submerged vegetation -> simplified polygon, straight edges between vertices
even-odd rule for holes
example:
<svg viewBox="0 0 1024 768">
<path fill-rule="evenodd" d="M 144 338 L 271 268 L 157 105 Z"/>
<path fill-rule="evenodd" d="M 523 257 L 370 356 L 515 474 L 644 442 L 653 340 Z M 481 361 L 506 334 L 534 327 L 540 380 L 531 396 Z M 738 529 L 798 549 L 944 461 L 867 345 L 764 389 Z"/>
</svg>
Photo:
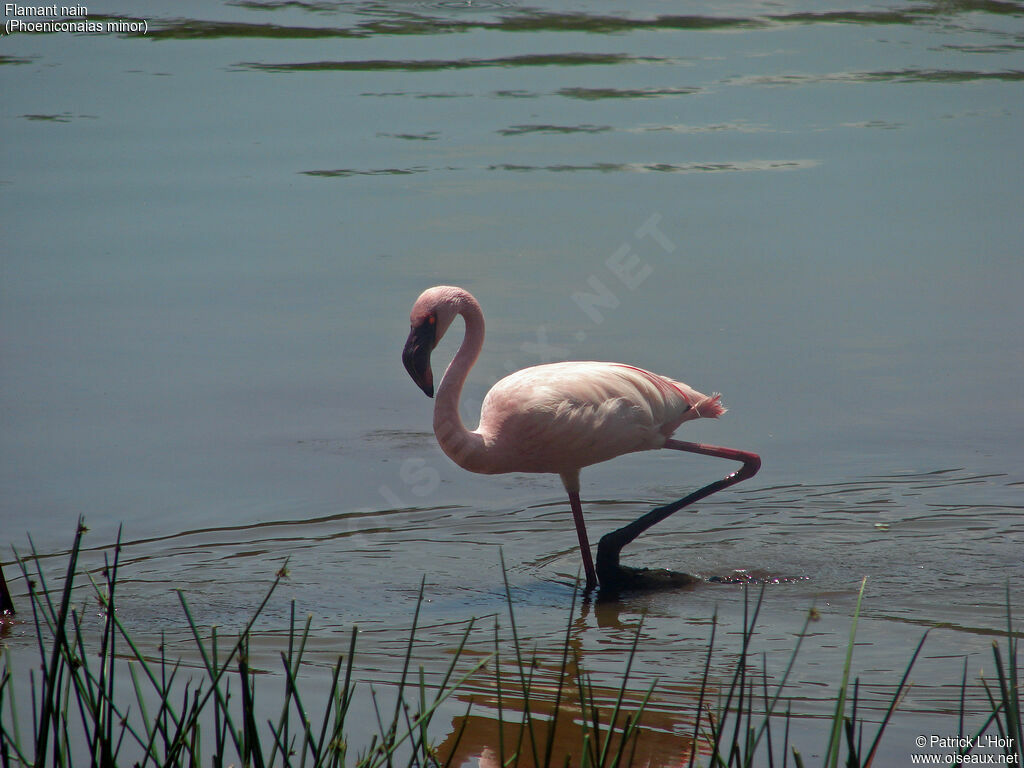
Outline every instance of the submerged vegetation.
<svg viewBox="0 0 1024 768">
<path fill-rule="evenodd" d="M 312 620 L 297 624 L 293 602 L 278 679 L 284 692 L 270 694 L 266 674 L 249 664 L 254 625 L 287 569 L 280 569 L 252 617 L 232 641 L 197 626 L 184 593 L 178 592 L 184 618 L 195 644 L 195 664 L 167 658 L 163 643 L 153 655 L 133 640 L 115 611 L 120 551 L 119 542 L 97 581 L 86 573 L 102 609 L 102 628 L 96 633 L 83 628 L 84 608 L 75 608 L 72 595 L 84 526 L 80 525 L 70 553 L 63 585 L 48 586 L 35 552 L 17 561 L 28 586 L 28 607 L 38 644 L 40 666 L 28 670 L 30 701 L 16 700 L 13 661 L 9 648 L 0 649 L 0 768 L 15 766 L 355 766 L 359 768 L 406 766 L 461 766 L 471 756 L 480 766 L 606 768 L 637 765 L 736 766 L 803 766 L 808 763 L 791 739 L 792 705 L 783 692 L 809 625 L 818 615 L 810 609 L 782 675 L 771 679 L 752 646 L 764 592 L 745 604 L 743 629 L 727 681 L 711 684 L 718 621 L 712 622 L 686 754 L 663 757 L 643 743 L 652 733 L 640 727 L 656 686 L 636 691 L 630 673 L 640 637 L 639 627 L 625 658 L 620 687 L 608 697 L 579 666 L 569 635 L 575 611 L 575 596 L 553 684 L 539 675 L 540 660 L 524 646 L 516 627 L 513 600 L 505 583 L 511 640 L 502 641 L 495 626 L 493 652 L 469 653 L 467 645 L 477 631 L 471 622 L 439 678 L 413 667 L 422 585 L 397 687 L 388 705 L 370 688 L 371 712 L 356 717 L 356 630 L 332 668 L 326 701 L 314 702 L 300 680 Z M 1019 766 L 1022 731 L 1017 637 L 1013 630 L 1008 589 L 1006 646 L 992 643 L 996 680 L 982 681 L 990 711 L 974 731 L 968 730 L 965 714 L 966 660 L 962 678 L 958 752 L 935 756 L 945 764 L 988 763 Z M 820 759 L 827 768 L 873 765 L 884 733 L 908 686 L 909 675 L 928 635 L 920 640 L 880 722 L 869 720 L 859 706 L 859 684 L 849 676 L 863 582 L 837 689 L 835 710 L 821 736 L 828 743 Z M 459 749 L 476 699 L 466 691 L 482 692 L 495 740 L 485 748 Z M 441 709 L 457 702 L 468 701 L 462 723 L 439 744 L 432 722 Z M 972 754 L 983 733 L 1003 744 L 1001 753 Z M 555 736 L 566 722 L 572 725 L 570 743 Z"/>
</svg>

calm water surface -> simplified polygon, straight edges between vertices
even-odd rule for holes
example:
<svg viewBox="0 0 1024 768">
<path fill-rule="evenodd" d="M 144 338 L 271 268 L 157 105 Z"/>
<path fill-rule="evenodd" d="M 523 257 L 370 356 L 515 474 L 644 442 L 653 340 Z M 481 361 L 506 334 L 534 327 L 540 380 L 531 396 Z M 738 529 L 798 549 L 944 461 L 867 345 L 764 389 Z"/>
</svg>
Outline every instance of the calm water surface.
<svg viewBox="0 0 1024 768">
<path fill-rule="evenodd" d="M 317 687 L 358 623 L 367 679 L 385 687 L 398 675 L 421 578 L 426 577 L 419 664 L 442 670 L 470 617 L 483 617 L 482 652 L 496 616 L 507 627 L 499 549 L 505 557 L 520 630 L 553 676 L 565 628 L 595 684 L 613 690 L 642 616 L 636 691 L 659 679 L 648 722 L 652 764 L 668 765 L 689 747 L 697 678 L 716 609 L 723 652 L 736 652 L 745 594 L 739 585 L 719 584 L 568 609 L 580 560 L 564 494 L 556 477 L 468 475 L 448 462 L 430 434 L 430 406 L 398 362 L 413 299 L 430 284 L 459 283 L 481 299 L 489 339 L 464 393 L 468 423 L 488 387 L 509 370 L 556 359 L 621 359 L 724 394 L 726 417 L 685 426 L 680 437 L 756 450 L 765 462 L 759 476 L 663 523 L 628 550 L 631 562 L 726 578 L 740 569 L 768 583 L 758 643 L 779 675 L 810 604 L 822 611 L 791 681 L 794 709 L 812 718 L 829 713 L 860 579 L 869 577 L 855 658 L 870 708 L 882 709 L 923 630 L 932 628 L 909 696 L 884 748 L 892 761 L 914 751 L 913 736 L 954 725 L 964 656 L 975 681 L 1005 620 L 1006 585 L 1019 612 L 1024 563 L 1024 308 L 1024 5 L 1015 2 L 829 3 L 507 3 L 183 2 L 159 13 L 143 3 L 88 4 L 94 19 L 146 18 L 149 34 L 17 34 L 0 38 L 2 245 L 0 259 L 0 553 L 17 599 L 25 596 L 10 547 L 26 553 L 30 534 L 46 568 L 58 569 L 79 515 L 89 524 L 87 564 L 95 568 L 124 524 L 122 619 L 145 641 L 189 649 L 174 588 L 183 588 L 200 623 L 239 627 L 286 558 L 291 574 L 268 607 L 265 667 L 276 667 L 277 640 L 291 600 L 314 617 L 312 684 Z M 583 473 L 592 538 L 731 470 L 720 461 L 665 453 L 628 456 Z M 493 709 L 475 707 L 457 761 L 472 766 L 494 742 Z M 482 681 L 439 718 L 438 741 L 461 725 L 469 695 L 487 701 Z M 821 753 L 827 736 L 810 720 L 798 743 L 805 754 Z M 32 650 L 27 626 L 14 626 L 4 638 L 15 654 Z M 436 374 L 457 347 L 458 327 L 435 355 Z"/>
</svg>

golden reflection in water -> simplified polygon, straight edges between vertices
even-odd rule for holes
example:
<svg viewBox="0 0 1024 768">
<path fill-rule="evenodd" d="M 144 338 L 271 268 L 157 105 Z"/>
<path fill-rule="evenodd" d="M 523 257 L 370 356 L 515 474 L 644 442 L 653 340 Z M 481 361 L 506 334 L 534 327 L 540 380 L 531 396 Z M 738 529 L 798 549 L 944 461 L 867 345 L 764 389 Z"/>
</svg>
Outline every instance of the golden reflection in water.
<svg viewBox="0 0 1024 768">
<path fill-rule="evenodd" d="M 463 768 L 498 768 L 505 765 L 532 768 L 547 764 L 573 766 L 581 765 L 584 749 L 592 753 L 591 764 L 600 764 L 599 754 L 614 756 L 621 750 L 627 764 L 652 768 L 671 768 L 688 764 L 694 749 L 700 755 L 710 755 L 710 745 L 700 737 L 694 744 L 695 717 L 700 705 L 701 685 L 672 686 L 671 701 L 645 683 L 629 680 L 623 687 L 595 684 L 582 650 L 581 637 L 592 609 L 601 628 L 632 629 L 619 618 L 621 603 L 585 604 L 569 631 L 567 652 L 523 654 L 524 668 L 507 657 L 488 665 L 462 687 L 456 699 L 465 706 L 466 714 L 454 717 L 447 738 L 436 749 L 442 763 Z M 704 702 L 715 699 L 718 690 L 709 686 L 704 692 Z M 629 648 L 622 648 L 622 672 L 626 669 Z"/>
<path fill-rule="evenodd" d="M 547 764 L 544 759 L 548 735 L 547 722 L 534 723 L 534 740 L 538 757 L 535 762 L 529 736 L 520 724 L 505 724 L 502 728 L 504 743 L 504 759 L 499 745 L 498 724 L 495 718 L 477 715 L 457 717 L 453 722 L 453 734 L 437 749 L 442 762 L 451 759 L 450 765 L 465 768 L 498 768 L 505 765 L 518 748 L 519 758 L 511 763 L 519 768 L 532 768 Z M 691 738 L 643 724 L 626 745 L 624 754 L 632 757 L 626 764 L 648 768 L 669 768 L 688 764 L 690 755 Z M 558 765 L 578 766 L 582 761 L 583 734 L 581 725 L 575 721 L 570 723 L 560 719 L 555 736 L 551 764 Z M 620 739 L 617 734 L 611 742 L 608 754 L 615 755 L 620 747 Z M 604 744 L 602 740 L 589 748 L 600 751 Z"/>
</svg>

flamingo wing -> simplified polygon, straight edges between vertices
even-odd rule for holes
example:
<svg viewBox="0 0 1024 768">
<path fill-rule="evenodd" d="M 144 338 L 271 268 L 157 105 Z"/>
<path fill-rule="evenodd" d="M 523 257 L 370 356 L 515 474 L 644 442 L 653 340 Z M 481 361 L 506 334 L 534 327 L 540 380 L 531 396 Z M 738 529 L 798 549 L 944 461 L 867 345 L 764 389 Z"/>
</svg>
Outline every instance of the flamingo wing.
<svg viewBox="0 0 1024 768">
<path fill-rule="evenodd" d="M 716 416 L 724 411 L 716 395 L 709 398 L 684 384 L 650 372 L 622 364 L 597 362 L 553 363 L 524 369 L 499 381 L 484 399 L 478 431 L 494 455 L 493 472 L 550 472 L 563 474 L 631 452 L 659 448 L 682 422 L 702 416 Z"/>
</svg>

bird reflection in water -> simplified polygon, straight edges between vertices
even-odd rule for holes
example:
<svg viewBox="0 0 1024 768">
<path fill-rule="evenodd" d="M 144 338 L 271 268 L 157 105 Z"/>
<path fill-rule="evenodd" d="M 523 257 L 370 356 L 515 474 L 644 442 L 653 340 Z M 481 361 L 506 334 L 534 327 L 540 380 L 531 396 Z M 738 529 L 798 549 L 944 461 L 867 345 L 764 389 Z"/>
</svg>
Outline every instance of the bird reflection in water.
<svg viewBox="0 0 1024 768">
<path fill-rule="evenodd" d="M 441 763 L 462 768 L 500 768 L 509 765 L 521 768 L 538 768 L 545 765 L 576 766 L 582 764 L 584 748 L 591 752 L 591 764 L 598 764 L 601 751 L 612 757 L 621 750 L 626 759 L 623 764 L 653 768 L 672 768 L 689 764 L 692 755 L 710 755 L 710 745 L 700 737 L 694 742 L 695 718 L 701 694 L 701 684 L 673 687 L 670 701 L 648 682 L 628 681 L 622 686 L 593 684 L 582 649 L 581 634 L 592 627 L 585 622 L 592 609 L 599 627 L 635 634 L 640 626 L 622 622 L 623 603 L 583 602 L 581 615 L 572 622 L 563 665 L 561 648 L 545 655 L 537 654 L 524 661 L 530 668 L 521 671 L 513 660 L 502 661 L 499 680 L 493 663 L 464 685 L 456 699 L 466 705 L 466 714 L 454 717 L 447 737 L 436 749 Z M 716 698 L 716 690 L 705 689 L 705 702 Z M 609 735 L 609 722 L 616 716 L 615 730 Z M 523 696 L 524 682 L 529 695 Z M 623 729 L 628 733 L 623 744 Z"/>
</svg>

